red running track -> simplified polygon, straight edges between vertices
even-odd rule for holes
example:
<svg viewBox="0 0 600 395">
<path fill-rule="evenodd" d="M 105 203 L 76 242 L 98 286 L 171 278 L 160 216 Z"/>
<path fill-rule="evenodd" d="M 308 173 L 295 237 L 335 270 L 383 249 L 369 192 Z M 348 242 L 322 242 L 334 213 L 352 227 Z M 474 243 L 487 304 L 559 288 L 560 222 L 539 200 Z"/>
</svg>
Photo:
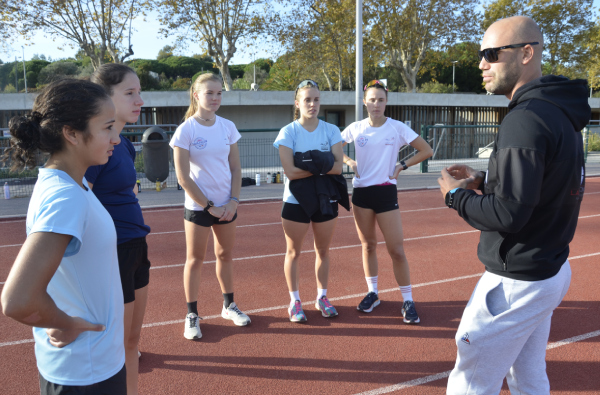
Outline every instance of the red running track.
<svg viewBox="0 0 600 395">
<path fill-rule="evenodd" d="M 153 230 L 148 240 L 152 265 L 149 302 L 141 341 L 140 394 L 228 393 L 257 394 L 363 394 L 445 394 L 447 371 L 452 369 L 456 355 L 454 337 L 462 312 L 483 269 L 476 256 L 478 234 L 451 210 L 444 208 L 440 191 L 399 192 L 404 229 L 405 247 L 410 264 L 414 295 L 421 321 L 419 326 L 404 326 L 400 317 L 401 295 L 393 277 L 391 262 L 384 245 L 379 245 L 381 305 L 370 314 L 358 313 L 356 306 L 366 292 L 359 242 L 351 214 L 341 209 L 332 245 L 329 296 L 341 315 L 333 319 L 325 319 L 308 302 L 316 299 L 312 234 L 308 234 L 301 260 L 301 295 L 308 318 L 307 324 L 292 324 L 287 317 L 288 292 L 283 274 L 284 238 L 280 223 L 280 202 L 242 204 L 239 209 L 235 265 L 236 285 L 235 298 L 240 308 L 251 314 L 252 324 L 241 328 L 220 318 L 222 297 L 214 271 L 214 253 L 208 252 L 202 276 L 199 300 L 203 338 L 198 341 L 185 340 L 182 335 L 186 309 L 182 284 L 182 265 L 185 260 L 182 209 L 144 211 L 144 217 Z M 595 394 L 600 393 L 600 377 L 597 373 L 600 360 L 600 284 L 598 231 L 600 223 L 600 178 L 588 178 L 577 232 L 571 246 L 572 284 L 565 299 L 554 315 L 547 359 L 552 393 Z M 0 315 L 0 394 L 34 394 L 40 392 L 30 329 Z M 5 280 L 25 235 L 24 221 L 0 222 L 0 283 Z"/>
</svg>

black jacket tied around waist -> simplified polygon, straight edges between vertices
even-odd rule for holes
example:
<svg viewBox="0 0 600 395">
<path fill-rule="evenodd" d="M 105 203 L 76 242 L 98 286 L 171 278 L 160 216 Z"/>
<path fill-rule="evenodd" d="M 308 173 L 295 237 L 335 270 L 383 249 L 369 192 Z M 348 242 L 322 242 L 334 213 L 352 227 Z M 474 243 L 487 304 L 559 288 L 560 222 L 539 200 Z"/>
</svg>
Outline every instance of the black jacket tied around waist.
<svg viewBox="0 0 600 395">
<path fill-rule="evenodd" d="M 294 156 L 294 164 L 297 168 L 308 171 L 314 176 L 301 179 L 291 180 L 289 184 L 290 191 L 297 200 L 306 213 L 310 217 L 320 210 L 325 215 L 333 215 L 330 200 L 338 201 L 346 210 L 350 211 L 350 205 L 346 180 L 342 175 L 328 175 L 327 173 L 333 168 L 334 162 L 334 156 L 330 151 L 324 152 L 317 150 L 312 150 L 301 153 L 297 152 Z"/>
</svg>

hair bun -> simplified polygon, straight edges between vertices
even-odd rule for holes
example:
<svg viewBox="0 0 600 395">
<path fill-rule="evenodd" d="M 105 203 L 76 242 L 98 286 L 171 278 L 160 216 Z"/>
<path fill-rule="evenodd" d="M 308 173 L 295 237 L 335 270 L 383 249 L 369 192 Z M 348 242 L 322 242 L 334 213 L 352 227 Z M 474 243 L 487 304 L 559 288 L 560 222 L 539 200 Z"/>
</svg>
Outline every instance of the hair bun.
<svg viewBox="0 0 600 395">
<path fill-rule="evenodd" d="M 38 112 L 32 112 L 31 114 L 15 117 L 12 118 L 9 123 L 9 129 L 13 141 L 20 149 L 29 150 L 38 148 L 40 144 L 41 132 L 41 122 L 44 116 Z"/>
</svg>

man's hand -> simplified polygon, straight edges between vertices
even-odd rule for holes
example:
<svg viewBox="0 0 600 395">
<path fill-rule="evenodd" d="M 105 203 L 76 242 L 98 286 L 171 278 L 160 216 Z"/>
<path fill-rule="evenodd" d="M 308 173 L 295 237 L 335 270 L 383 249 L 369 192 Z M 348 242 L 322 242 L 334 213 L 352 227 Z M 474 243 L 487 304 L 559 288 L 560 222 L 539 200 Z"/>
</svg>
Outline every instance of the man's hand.
<svg viewBox="0 0 600 395">
<path fill-rule="evenodd" d="M 50 344 L 55 347 L 62 348 L 75 341 L 82 332 L 91 331 L 101 332 L 106 329 L 104 325 L 98 324 L 93 324 L 79 317 L 72 317 L 73 323 L 72 327 L 65 330 L 50 328 L 46 329 Z"/>
<path fill-rule="evenodd" d="M 474 190 L 478 189 L 481 183 L 484 179 L 484 175 L 483 172 L 474 170 L 474 169 L 466 165 L 459 164 L 455 164 L 447 168 L 448 173 L 457 180 L 470 180 L 465 189 L 470 189 Z"/>
<path fill-rule="evenodd" d="M 444 198 L 445 199 L 447 192 L 456 188 L 466 188 L 469 183 L 473 182 L 473 178 L 469 178 L 458 180 L 451 176 L 447 169 L 442 169 L 440 178 L 438 178 L 438 183 L 440 186 L 441 191 Z"/>
</svg>

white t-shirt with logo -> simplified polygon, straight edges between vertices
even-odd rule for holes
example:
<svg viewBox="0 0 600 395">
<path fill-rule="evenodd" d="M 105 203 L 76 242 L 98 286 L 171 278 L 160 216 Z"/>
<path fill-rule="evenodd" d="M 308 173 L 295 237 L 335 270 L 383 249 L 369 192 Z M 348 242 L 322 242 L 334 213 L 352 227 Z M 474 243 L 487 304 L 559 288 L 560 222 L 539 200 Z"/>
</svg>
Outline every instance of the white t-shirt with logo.
<svg viewBox="0 0 600 395">
<path fill-rule="evenodd" d="M 221 117 L 217 116 L 214 126 L 204 126 L 200 124 L 192 117 L 188 118 L 185 122 L 178 127 L 170 142 L 171 147 L 178 147 L 188 150 L 190 154 L 190 177 L 197 185 L 205 196 L 218 207 L 226 204 L 230 201 L 232 177 L 229 162 L 230 145 L 235 144 L 241 137 L 234 123 Z M 203 211 L 203 207 L 194 201 L 186 192 L 185 197 L 185 208 L 194 211 Z"/>
<path fill-rule="evenodd" d="M 80 317 L 91 323 L 106 325 L 106 330 L 102 332 L 87 331 L 80 334 L 75 341 L 63 348 L 51 346 L 45 328 L 33 328 L 37 366 L 42 376 L 48 381 L 59 385 L 84 386 L 104 381 L 118 373 L 123 367 L 125 360 L 123 339 L 124 333 L 123 326 L 124 302 L 117 256 L 117 236 L 112 218 L 90 189 L 85 190 L 66 173 L 59 170 L 41 168 L 29 205 L 26 222 L 27 236 L 39 232 L 48 232 L 73 236 L 55 273 L 48 285 L 47 292 L 59 309 L 71 316 Z M 87 187 L 85 178 L 82 183 Z"/>
<path fill-rule="evenodd" d="M 365 187 L 387 183 L 397 184 L 397 179 L 388 179 L 393 175 L 399 151 L 402 146 L 409 144 L 419 136 L 402 122 L 388 118 L 381 127 L 372 127 L 369 123 L 369 118 L 353 123 L 342 132 L 342 138 L 348 143 L 355 142 L 355 157 L 360 178 L 353 177 L 353 187 Z"/>
<path fill-rule="evenodd" d="M 317 128 L 312 132 L 307 131 L 298 121 L 292 122 L 281 129 L 273 145 L 277 149 L 282 145 L 292 149 L 294 154 L 298 152 L 304 152 L 314 150 L 319 150 L 325 152 L 330 152 L 333 145 L 343 141 L 338 127 L 332 124 L 319 120 Z M 283 201 L 287 203 L 299 204 L 297 200 L 289 190 L 289 178 L 285 184 L 285 188 L 283 197 Z"/>
</svg>

